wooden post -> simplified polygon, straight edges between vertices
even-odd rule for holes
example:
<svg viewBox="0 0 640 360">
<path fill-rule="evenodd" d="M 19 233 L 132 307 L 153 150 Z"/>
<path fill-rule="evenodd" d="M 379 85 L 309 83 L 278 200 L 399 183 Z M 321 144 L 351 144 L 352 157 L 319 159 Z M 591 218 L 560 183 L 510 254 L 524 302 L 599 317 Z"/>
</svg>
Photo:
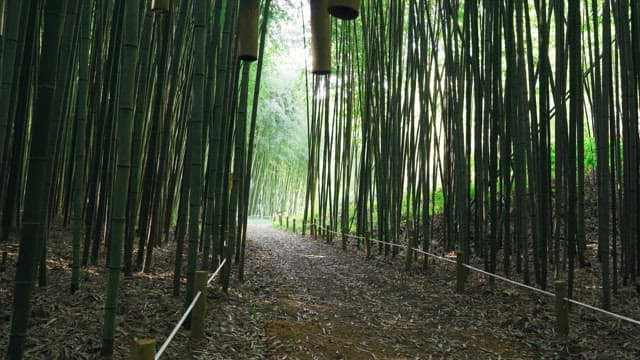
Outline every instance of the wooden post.
<svg viewBox="0 0 640 360">
<path fill-rule="evenodd" d="M 8 258 L 8 253 L 5 249 L 3 252 L 2 250 L 2 259 L 0 262 L 0 272 L 2 272 L 6 271 L 6 266 Z"/>
<path fill-rule="evenodd" d="M 293 218 L 293 232 L 296 233 L 296 220 L 297 219 Z"/>
<path fill-rule="evenodd" d="M 556 330 L 558 334 L 564 337 L 568 336 L 569 331 L 568 316 L 569 308 L 568 303 L 565 299 L 567 296 L 567 286 L 566 282 L 562 281 L 555 281 L 555 303 L 557 319 Z"/>
<path fill-rule="evenodd" d="M 457 252 L 456 257 L 456 292 L 460 294 L 464 292 L 465 271 L 464 264 L 464 253 L 462 252 Z"/>
<path fill-rule="evenodd" d="M 201 294 L 194 307 L 192 312 L 191 327 L 191 339 L 196 341 L 204 338 L 204 333 L 206 313 L 207 284 L 208 276 L 208 271 L 197 271 L 195 275 L 194 288 L 196 294 L 199 290 Z"/>
<path fill-rule="evenodd" d="M 367 231 L 365 233 L 365 255 L 366 259 L 369 259 L 371 256 L 371 242 L 370 233 L 371 232 Z"/>
<path fill-rule="evenodd" d="M 412 220 L 409 220 L 407 224 L 407 229 L 405 235 L 405 237 L 407 241 L 407 248 L 405 260 L 405 271 L 407 271 L 411 270 L 412 260 L 414 252 L 413 249 L 414 245 L 413 240 L 413 230 L 412 232 L 413 227 Z"/>
<path fill-rule="evenodd" d="M 156 341 L 153 339 L 136 339 L 132 344 L 130 349 L 130 353 L 129 360 L 154 360 L 156 353 Z"/>
<path fill-rule="evenodd" d="M 347 249 L 347 245 L 348 235 L 344 229 L 341 235 L 342 235 L 342 248 L 345 252 Z"/>
</svg>

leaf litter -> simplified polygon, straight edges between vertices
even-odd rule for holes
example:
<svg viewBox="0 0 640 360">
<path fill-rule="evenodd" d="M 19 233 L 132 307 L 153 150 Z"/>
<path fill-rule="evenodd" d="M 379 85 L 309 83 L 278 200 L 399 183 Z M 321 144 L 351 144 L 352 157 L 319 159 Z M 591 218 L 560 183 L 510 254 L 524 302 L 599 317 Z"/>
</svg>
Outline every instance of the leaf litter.
<svg viewBox="0 0 640 360">
<path fill-rule="evenodd" d="M 268 225 L 253 223 L 250 227 L 245 282 L 233 280 L 228 294 L 222 294 L 218 288 L 210 288 L 208 296 L 208 318 L 204 341 L 192 343 L 187 330 L 180 330 L 163 358 L 172 359 L 532 359 L 599 359 L 603 358 L 640 359 L 640 341 L 636 327 L 574 307 L 570 319 L 571 336 L 564 340 L 555 335 L 553 299 L 498 283 L 492 286 L 481 277 L 470 276 L 465 294 L 455 294 L 455 269 L 449 264 L 429 260 L 429 271 L 425 274 L 417 266 L 406 272 L 402 255 L 392 258 L 377 254 L 367 261 L 352 241 L 346 253 L 338 245 L 277 230 Z M 49 284 L 46 288 L 35 288 L 25 354 L 27 359 L 99 359 L 106 276 L 104 264 L 84 268 L 80 288 L 74 295 L 69 294 L 70 272 L 70 235 L 68 230 L 54 229 L 50 237 Z M 154 270 L 151 274 L 137 273 L 122 281 L 118 310 L 115 359 L 127 359 L 130 343 L 136 338 L 153 338 L 162 343 L 184 311 L 183 297 L 172 297 L 173 245 L 155 249 Z M 8 340 L 13 280 L 18 247 L 10 244 L 8 270 L 0 275 L 0 357 L 4 356 Z M 591 304 L 598 304 L 597 278 L 599 268 L 595 266 L 577 270 L 576 298 Z M 640 305 L 632 290 L 623 288 L 614 299 L 613 309 L 635 317 L 640 316 Z"/>
</svg>

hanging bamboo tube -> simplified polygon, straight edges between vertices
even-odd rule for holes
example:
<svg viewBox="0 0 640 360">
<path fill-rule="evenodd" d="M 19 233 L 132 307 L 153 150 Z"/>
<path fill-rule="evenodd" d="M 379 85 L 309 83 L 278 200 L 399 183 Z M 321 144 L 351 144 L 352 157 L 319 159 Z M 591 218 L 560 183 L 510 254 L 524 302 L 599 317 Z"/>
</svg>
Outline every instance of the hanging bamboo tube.
<svg viewBox="0 0 640 360">
<path fill-rule="evenodd" d="M 329 74 L 331 71 L 331 32 L 329 12 L 326 11 L 328 4 L 327 0 L 311 0 L 310 5 L 312 40 L 311 38 L 312 60 L 312 72 L 315 74 Z"/>
<path fill-rule="evenodd" d="M 240 9 L 238 25 L 238 59 L 246 61 L 257 61 L 258 39 L 259 0 L 241 0 L 240 5 Z"/>
<path fill-rule="evenodd" d="M 358 17 L 359 14 L 361 1 L 359 0 L 328 0 L 328 10 L 331 15 L 338 18 L 345 20 L 352 20 Z"/>
<path fill-rule="evenodd" d="M 154 12 L 168 12 L 169 10 L 169 0 L 152 0 L 151 3 L 151 10 Z"/>
<path fill-rule="evenodd" d="M 4 11 L 5 13 L 4 6 L 4 0 L 0 0 L 0 36 L 4 36 Z"/>
</svg>

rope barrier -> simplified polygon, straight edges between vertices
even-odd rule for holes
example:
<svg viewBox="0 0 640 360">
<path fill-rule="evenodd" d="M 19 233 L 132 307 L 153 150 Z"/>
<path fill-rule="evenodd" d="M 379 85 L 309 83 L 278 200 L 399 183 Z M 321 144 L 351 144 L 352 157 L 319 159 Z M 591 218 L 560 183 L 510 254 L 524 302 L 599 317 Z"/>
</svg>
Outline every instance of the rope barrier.
<svg viewBox="0 0 640 360">
<path fill-rule="evenodd" d="M 158 360 L 164 352 L 175 336 L 193 309 L 197 301 L 202 294 L 202 292 L 198 291 L 187 309 L 172 331 L 169 336 L 162 345 L 158 351 L 155 356 L 155 360 Z M 227 261 L 228 260 L 224 259 L 219 266 L 212 276 L 208 280 L 207 285 L 209 285 L 219 274 L 221 270 Z"/>
<path fill-rule="evenodd" d="M 189 306 L 177 324 L 174 328 L 169 336 L 165 341 L 155 356 L 155 360 L 158 360 L 164 352 L 177 333 L 180 328 L 192 310 L 202 293 L 199 291 L 194 297 L 194 298 Z"/>
<path fill-rule="evenodd" d="M 485 271 L 467 264 L 463 264 L 464 267 L 473 271 L 504 281 L 513 285 L 546 295 L 552 297 L 556 296 L 554 293 L 518 282 L 502 276 Z M 635 319 L 614 313 L 594 306 L 571 299 L 565 298 L 564 300 L 576 305 L 619 319 L 633 324 L 640 325 L 640 321 Z M 456 263 L 456 261 L 454 260 L 439 256 L 416 248 L 412 248 L 413 251 L 450 263 Z M 389 243 L 372 238 L 371 242 L 379 243 L 402 248 L 409 248 L 406 245 Z M 319 227 L 319 228 L 337 235 L 342 235 L 341 233 L 332 231 L 325 228 Z M 355 238 L 364 239 L 363 237 L 359 237 L 351 236 Z"/>
<path fill-rule="evenodd" d="M 417 248 L 412 248 L 412 250 L 425 255 L 431 257 L 438 259 L 445 262 L 452 263 L 456 264 L 456 261 L 451 259 L 439 256 L 422 250 Z"/>
<path fill-rule="evenodd" d="M 393 247 L 404 248 L 408 247 L 406 245 L 398 244 L 391 243 L 382 241 L 375 239 L 372 238 L 371 241 L 377 243 L 391 246 Z"/>
<path fill-rule="evenodd" d="M 488 276 L 493 277 L 511 284 L 517 286 L 521 287 L 543 294 L 548 296 L 555 297 L 555 294 L 544 290 L 540 289 L 524 284 L 514 281 L 505 277 L 500 276 L 480 269 L 467 264 L 463 264 L 464 267 Z"/>
<path fill-rule="evenodd" d="M 221 270 L 225 264 L 227 260 L 225 258 L 221 263 L 217 269 L 209 279 L 208 278 L 207 285 L 211 284 L 211 283 L 218 275 Z"/>
<path fill-rule="evenodd" d="M 587 308 L 600 313 L 608 315 L 612 317 L 638 325 L 640 325 L 640 321 L 621 315 L 612 312 L 599 308 L 593 306 L 588 304 L 584 303 L 571 299 L 565 298 L 564 300 L 569 302 L 570 303 Z"/>
<path fill-rule="evenodd" d="M 456 261 L 454 260 L 439 256 L 422 250 L 417 248 L 412 248 L 412 250 L 422 254 L 428 256 L 450 263 L 456 263 Z M 408 246 L 400 244 L 395 244 L 381 241 L 374 238 L 369 239 L 373 242 L 378 243 L 389 245 L 406 249 Z M 346 236 L 355 239 L 366 240 L 365 237 L 346 234 Z M 337 232 L 332 231 L 325 228 L 320 227 L 320 229 L 333 233 L 337 235 L 344 235 L 344 234 Z"/>
</svg>

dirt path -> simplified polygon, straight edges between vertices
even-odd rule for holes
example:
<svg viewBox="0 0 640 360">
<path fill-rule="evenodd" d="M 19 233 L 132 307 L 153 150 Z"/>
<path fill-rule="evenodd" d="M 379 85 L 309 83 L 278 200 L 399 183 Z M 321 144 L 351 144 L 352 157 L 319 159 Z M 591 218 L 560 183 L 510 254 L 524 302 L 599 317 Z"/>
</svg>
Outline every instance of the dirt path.
<svg viewBox="0 0 640 360">
<path fill-rule="evenodd" d="M 347 252 L 325 242 L 280 231 L 266 225 L 253 223 L 249 228 L 249 259 L 245 283 L 238 289 L 237 298 L 247 300 L 238 307 L 251 306 L 251 320 L 254 330 L 264 325 L 266 349 L 255 345 L 260 334 L 244 334 L 252 343 L 232 346 L 239 351 L 250 351 L 257 356 L 262 350 L 269 358 L 330 359 L 350 359 L 507 358 L 531 358 L 526 345 L 511 338 L 502 338 L 489 329 L 482 329 L 484 320 L 470 321 L 466 310 L 470 300 L 454 294 L 452 272 L 445 269 L 437 276 L 412 275 L 399 271 L 392 262 L 383 259 L 365 260 L 353 243 Z M 233 326 L 237 319 L 230 319 L 225 327 Z M 432 271 L 439 271 L 437 266 Z"/>
<path fill-rule="evenodd" d="M 499 282 L 491 287 L 482 276 L 470 274 L 464 295 L 455 294 L 455 269 L 448 263 L 431 261 L 425 274 L 416 265 L 411 272 L 404 272 L 402 253 L 394 260 L 375 252 L 371 260 L 365 260 L 362 252 L 352 242 L 344 252 L 338 245 L 273 229 L 269 224 L 254 223 L 250 225 L 245 282 L 236 281 L 236 266 L 228 295 L 212 288 L 208 293 L 206 340 L 198 343 L 191 343 L 188 331 L 180 331 L 161 359 L 468 359 L 640 359 L 640 337 L 635 327 L 581 308 L 571 309 L 569 339 L 563 339 L 556 335 L 553 299 Z M 106 279 L 103 265 L 92 266 L 84 270 L 80 289 L 74 295 L 69 294 L 71 234 L 65 229 L 56 229 L 50 235 L 49 286 L 34 289 L 29 334 L 26 341 L 26 359 L 96 359 L 101 347 L 101 329 Z M 183 296 L 172 297 L 174 249 L 171 245 L 155 251 L 155 271 L 149 274 L 137 273 L 122 280 L 116 334 L 116 359 L 127 359 L 131 342 L 136 338 L 152 338 L 163 343 L 184 311 Z M 7 345 L 11 315 L 12 293 L 17 247 L 10 245 L 8 271 L 0 273 L 0 359 Z M 597 305 L 597 285 L 591 282 L 598 267 L 581 269 L 576 287 L 579 300 Z M 619 289 L 614 311 L 639 318 L 640 301 L 633 288 Z M 596 250 L 589 253 L 595 264 Z"/>
</svg>

